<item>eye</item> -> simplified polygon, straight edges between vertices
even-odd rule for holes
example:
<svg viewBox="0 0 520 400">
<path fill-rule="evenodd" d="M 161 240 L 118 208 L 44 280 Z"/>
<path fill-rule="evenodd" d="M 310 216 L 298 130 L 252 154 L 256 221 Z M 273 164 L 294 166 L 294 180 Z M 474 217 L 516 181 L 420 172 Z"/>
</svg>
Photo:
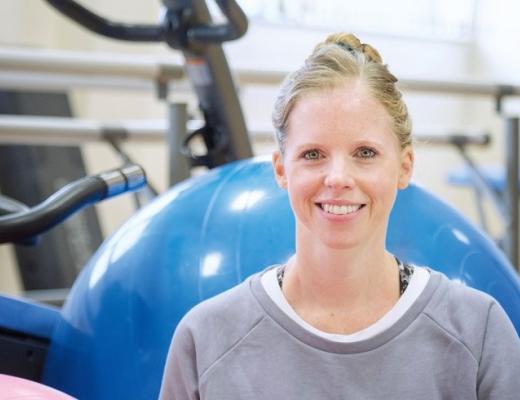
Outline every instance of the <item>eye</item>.
<svg viewBox="0 0 520 400">
<path fill-rule="evenodd" d="M 360 158 L 365 159 L 370 159 L 375 157 L 377 153 L 372 149 L 370 148 L 364 147 L 359 150 L 357 154 Z"/>
<path fill-rule="evenodd" d="M 321 155 L 319 151 L 314 149 L 312 150 L 306 151 L 304 152 L 303 157 L 307 160 L 317 160 L 321 158 Z"/>
</svg>

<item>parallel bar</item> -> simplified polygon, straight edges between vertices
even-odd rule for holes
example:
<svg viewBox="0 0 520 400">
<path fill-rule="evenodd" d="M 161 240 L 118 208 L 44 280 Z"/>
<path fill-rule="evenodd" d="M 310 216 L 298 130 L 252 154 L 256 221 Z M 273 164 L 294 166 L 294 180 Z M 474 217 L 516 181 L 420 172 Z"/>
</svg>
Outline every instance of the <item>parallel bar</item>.
<svg viewBox="0 0 520 400">
<path fill-rule="evenodd" d="M 513 95 L 515 96 L 520 95 L 520 86 L 516 86 L 503 84 L 472 81 L 461 82 L 459 81 L 439 81 L 417 80 L 409 80 L 405 79 L 398 82 L 400 89 L 407 91 L 415 91 L 439 93 L 469 95 L 492 96 L 496 97 L 499 96 Z"/>
<path fill-rule="evenodd" d="M 518 242 L 519 244 L 519 213 L 518 204 L 519 188 L 518 184 L 519 180 L 519 156 L 518 152 L 519 144 L 519 117 L 505 117 L 506 139 L 506 147 L 507 183 L 505 197 L 506 204 L 508 211 L 509 220 L 506 220 L 506 242 L 505 250 L 512 264 L 516 267 L 518 272 L 520 271 Z"/>
<path fill-rule="evenodd" d="M 86 119 L 50 117 L 18 116 L 0 116 L 0 143 L 5 144 L 56 145 L 78 145 L 90 142 L 104 141 L 107 134 L 114 133 L 120 136 L 125 135 L 120 139 L 128 139 L 133 141 L 150 143 L 159 142 L 163 143 L 166 139 L 165 135 L 168 130 L 168 121 L 162 120 L 138 120 L 104 121 Z M 191 132 L 203 126 L 204 122 L 200 120 L 188 120 L 186 125 L 187 132 Z M 255 135 L 272 137 L 272 133 L 268 128 L 253 127 L 250 134 Z"/>
<path fill-rule="evenodd" d="M 116 56 L 110 54 L 77 52 L 70 51 L 39 49 L 0 48 L 0 87 L 11 89 L 50 90 L 67 90 L 74 88 L 96 87 L 101 88 L 151 90 L 155 88 L 157 81 L 169 81 L 184 78 L 184 71 L 180 57 L 174 56 L 162 56 L 152 57 L 142 54 L 120 54 Z"/>
<path fill-rule="evenodd" d="M 491 142 L 491 137 L 489 133 L 475 132 L 468 132 L 466 133 L 460 132 L 444 134 L 413 134 L 414 140 L 418 143 L 430 145 L 443 145 L 466 146 L 470 145 L 473 146 L 488 146 Z"/>
<path fill-rule="evenodd" d="M 126 88 L 148 90 L 153 87 L 158 80 L 162 82 L 186 78 L 183 65 L 179 57 L 161 56 L 151 57 L 143 54 L 129 55 L 118 54 L 117 56 L 108 54 L 36 49 L 0 48 L 0 87 L 19 88 L 48 89 L 53 86 L 61 89 L 72 86 Z M 472 81 L 463 82 L 455 81 L 402 80 L 398 83 L 401 89 L 409 91 L 435 92 L 439 93 L 488 96 L 520 95 L 520 86 Z M 256 71 L 248 69 L 236 69 L 234 72 L 239 85 L 255 84 L 278 85 L 287 74 L 287 71 Z"/>
<path fill-rule="evenodd" d="M 9 90 L 16 90 L 54 92 L 62 92 L 71 90 L 71 88 L 76 89 L 89 88 L 127 90 L 151 91 L 157 86 L 151 79 L 139 78 L 111 75 L 100 76 L 72 74 L 57 74 L 48 72 L 0 70 L 0 87 Z"/>
<path fill-rule="evenodd" d="M 106 53 L 66 51 L 62 50 L 10 48 L 0 48 L 0 70 L 24 71 L 59 74 L 74 74 L 79 75 L 100 76 L 107 75 L 122 76 L 133 79 L 137 78 L 142 79 L 153 80 L 157 78 L 159 71 L 167 66 L 172 78 L 178 78 L 184 75 L 180 57 L 166 56 L 151 57 L 147 54 L 122 54 L 114 55 Z"/>
<path fill-rule="evenodd" d="M 132 140 L 150 142 L 159 141 L 163 142 L 166 129 L 166 121 L 162 120 L 107 122 L 102 122 L 94 120 L 49 117 L 17 116 L 0 116 L 0 143 L 23 144 L 66 145 L 78 144 L 87 142 L 104 140 L 104 135 L 108 132 L 125 132 L 132 135 Z"/>
<path fill-rule="evenodd" d="M 166 140 L 165 135 L 169 128 L 169 121 L 152 119 L 138 120 L 104 121 L 89 119 L 51 117 L 17 116 L 2 115 L 0 119 L 0 143 L 5 144 L 72 145 L 78 145 L 89 142 L 103 141 L 107 133 L 123 133 L 127 136 L 121 139 L 147 143 L 162 142 Z M 425 133 L 414 133 L 414 139 L 420 144 L 427 144 L 452 145 L 454 138 L 460 138 L 464 137 L 468 145 L 477 145 L 482 146 L 488 144 L 488 134 L 480 132 L 455 132 L 447 135 L 434 132 Z M 270 126 L 251 126 L 250 134 L 261 139 L 273 138 L 273 133 Z M 200 120 L 188 120 L 186 132 L 191 132 L 203 126 L 204 122 Z"/>
</svg>

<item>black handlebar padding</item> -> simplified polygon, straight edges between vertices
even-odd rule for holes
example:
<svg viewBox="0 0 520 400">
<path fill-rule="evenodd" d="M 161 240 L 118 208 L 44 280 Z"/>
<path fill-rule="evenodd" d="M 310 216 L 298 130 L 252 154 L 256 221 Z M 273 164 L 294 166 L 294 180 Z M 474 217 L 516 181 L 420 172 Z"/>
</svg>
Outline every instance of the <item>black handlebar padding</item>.
<svg viewBox="0 0 520 400">
<path fill-rule="evenodd" d="M 92 12 L 78 3 L 72 0 L 46 0 L 49 4 L 61 13 L 67 16 L 85 28 L 103 36 L 121 40 L 149 42 L 157 42 L 163 40 L 163 27 L 160 25 L 141 25 L 117 23 L 104 18 Z"/>
<path fill-rule="evenodd" d="M 73 0 L 45 0 L 54 8 L 87 29 L 103 36 L 121 40 L 144 42 L 155 42 L 164 41 L 169 33 L 165 31 L 171 26 L 167 24 L 148 25 L 144 24 L 127 24 L 114 22 L 100 16 Z M 218 5 L 229 22 L 225 24 L 211 25 L 187 26 L 186 35 L 189 41 L 199 43 L 219 43 L 239 38 L 245 34 L 248 24 L 246 16 L 235 0 L 217 0 Z"/>
<path fill-rule="evenodd" d="M 219 7 L 228 20 L 228 24 L 212 25 L 207 25 L 195 26 L 188 30 L 187 35 L 189 41 L 194 41 L 200 43 L 220 43 L 225 41 L 229 41 L 237 39 L 241 37 L 246 33 L 248 26 L 248 21 L 246 16 L 243 11 L 238 5 L 235 0 L 216 0 Z"/>
<path fill-rule="evenodd" d="M 35 236 L 51 228 L 59 223 L 78 210 L 92 203 L 98 202 L 106 196 L 107 190 L 107 186 L 103 180 L 95 176 L 93 177 L 86 177 L 69 184 L 38 205 L 26 211 L 6 216 L 0 217 L 0 243 L 16 242 L 29 237 Z"/>
<path fill-rule="evenodd" d="M 26 211 L 29 209 L 26 205 L 20 202 L 13 199 L 0 194 L 0 216 L 10 214 Z"/>
</svg>

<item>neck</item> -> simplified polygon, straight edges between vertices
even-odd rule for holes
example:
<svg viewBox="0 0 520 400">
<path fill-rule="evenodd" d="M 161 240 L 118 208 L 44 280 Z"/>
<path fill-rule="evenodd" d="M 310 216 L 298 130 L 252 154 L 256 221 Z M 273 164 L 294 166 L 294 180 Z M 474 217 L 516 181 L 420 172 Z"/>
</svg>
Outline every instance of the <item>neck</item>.
<svg viewBox="0 0 520 400">
<path fill-rule="evenodd" d="M 399 298 L 399 287 L 397 263 L 392 255 L 385 250 L 384 243 L 369 243 L 341 249 L 332 249 L 320 243 L 299 240 L 297 235 L 296 254 L 287 264 L 283 287 L 285 297 L 298 314 L 311 323 L 320 315 L 337 316 L 345 326 L 345 318 L 350 319 L 352 331 L 374 322 L 390 309 Z M 343 331 L 350 331 L 346 327 Z"/>
</svg>

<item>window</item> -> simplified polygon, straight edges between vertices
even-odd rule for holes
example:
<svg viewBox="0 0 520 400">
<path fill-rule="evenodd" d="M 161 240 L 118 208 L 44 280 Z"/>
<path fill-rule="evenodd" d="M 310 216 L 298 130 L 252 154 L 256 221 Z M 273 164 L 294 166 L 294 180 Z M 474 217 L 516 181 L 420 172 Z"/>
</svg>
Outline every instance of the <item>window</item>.
<svg viewBox="0 0 520 400">
<path fill-rule="evenodd" d="M 347 0 L 237 0 L 253 23 L 281 25 L 289 27 L 320 28 L 330 31 L 341 30 L 356 32 L 366 32 L 422 38 L 438 39 L 458 41 L 468 41 L 472 39 L 475 14 L 476 0 L 394 0 L 390 1 L 378 0 L 351 1 Z"/>
</svg>

